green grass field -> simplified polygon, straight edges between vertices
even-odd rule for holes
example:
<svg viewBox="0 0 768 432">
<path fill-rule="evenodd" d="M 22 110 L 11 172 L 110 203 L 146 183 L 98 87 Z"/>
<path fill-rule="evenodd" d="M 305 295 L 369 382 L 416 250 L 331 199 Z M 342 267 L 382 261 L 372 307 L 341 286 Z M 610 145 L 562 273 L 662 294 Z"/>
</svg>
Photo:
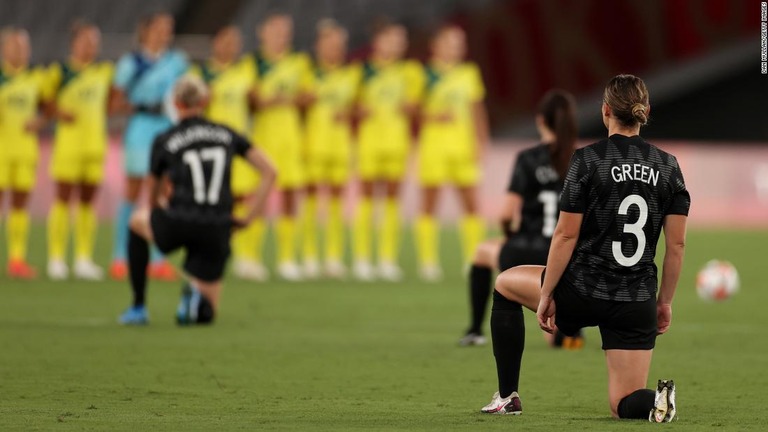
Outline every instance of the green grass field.
<svg viewBox="0 0 768 432">
<path fill-rule="evenodd" d="M 406 266 L 410 280 L 402 284 L 335 282 L 249 284 L 228 280 L 217 324 L 206 328 L 177 328 L 172 319 L 179 292 L 178 284 L 152 284 L 148 295 L 152 324 L 143 328 L 122 328 L 115 319 L 129 301 L 128 286 L 120 283 L 48 282 L 20 283 L 0 278 L 0 430 L 330 430 L 634 430 L 657 427 L 640 421 L 618 421 L 608 418 L 605 366 L 596 329 L 588 330 L 586 348 L 578 352 L 558 352 L 547 348 L 537 330 L 533 313 L 527 314 L 528 340 L 521 383 L 524 416 L 486 416 L 478 412 L 495 391 L 495 372 L 491 347 L 461 348 L 455 345 L 467 322 L 466 287 L 459 269 L 455 235 L 444 238 L 445 283 L 426 286 L 415 281 L 413 265 Z M 666 430 L 766 430 L 767 351 L 765 330 L 768 325 L 765 248 L 768 232 L 690 231 L 685 269 L 677 295 L 671 332 L 659 339 L 650 378 L 674 377 L 678 386 L 678 422 L 661 426 Z M 742 273 L 742 292 L 723 304 L 708 304 L 697 299 L 693 285 L 695 270 L 711 258 L 731 259 Z M 44 233 L 38 228 L 32 242 L 33 262 L 43 269 Z M 403 263 L 413 262 L 410 241 L 403 243 Z M 99 261 L 106 264 L 108 236 L 103 235 Z"/>
</svg>

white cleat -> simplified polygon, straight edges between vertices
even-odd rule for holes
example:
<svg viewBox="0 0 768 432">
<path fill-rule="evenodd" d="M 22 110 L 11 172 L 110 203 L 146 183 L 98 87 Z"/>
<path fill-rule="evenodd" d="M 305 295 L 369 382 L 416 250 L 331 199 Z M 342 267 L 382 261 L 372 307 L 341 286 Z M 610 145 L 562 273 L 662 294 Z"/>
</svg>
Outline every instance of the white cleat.
<svg viewBox="0 0 768 432">
<path fill-rule="evenodd" d="M 334 279 L 342 279 L 346 278 L 347 270 L 345 266 L 339 261 L 326 261 L 324 272 L 327 277 Z"/>
<path fill-rule="evenodd" d="M 671 422 L 674 418 L 676 414 L 675 389 L 674 381 L 670 380 L 659 380 L 658 382 L 653 409 L 649 412 L 649 421 L 653 423 L 660 423 Z"/>
<path fill-rule="evenodd" d="M 381 262 L 378 267 L 378 276 L 382 279 L 386 281 L 393 282 L 398 282 L 402 280 L 403 276 L 402 271 L 399 266 L 394 263 L 390 262 Z"/>
<path fill-rule="evenodd" d="M 294 261 L 289 261 L 278 264 L 277 271 L 278 275 L 283 279 L 287 281 L 296 282 L 303 280 L 303 277 L 301 269 Z"/>
<path fill-rule="evenodd" d="M 496 392 L 493 396 L 492 401 L 481 409 L 481 413 L 492 414 L 503 414 L 518 415 L 522 414 L 522 407 L 520 398 L 517 392 L 514 392 L 506 398 L 501 398 L 499 392 Z"/>
<path fill-rule="evenodd" d="M 269 278 L 269 272 L 263 264 L 257 261 L 239 259 L 234 262 L 233 271 L 234 275 L 238 278 L 244 280 L 260 282 L 266 282 Z"/>
<path fill-rule="evenodd" d="M 52 260 L 48 262 L 47 268 L 47 272 L 49 279 L 59 281 L 67 279 L 69 275 L 69 269 L 65 262 L 61 260 Z"/>
<path fill-rule="evenodd" d="M 75 263 L 73 272 L 75 277 L 82 280 L 99 281 L 104 280 L 104 270 L 93 262 L 90 260 L 77 259 Z"/>
<path fill-rule="evenodd" d="M 375 272 L 373 266 L 369 262 L 365 261 L 356 261 L 353 266 L 353 274 L 355 278 L 360 281 L 367 282 L 374 281 L 376 277 Z"/>
<path fill-rule="evenodd" d="M 481 334 L 475 333 L 468 333 L 459 340 L 459 346 L 481 346 L 487 344 L 487 338 Z"/>
<path fill-rule="evenodd" d="M 315 279 L 319 278 L 321 274 L 319 261 L 312 259 L 310 260 L 305 260 L 303 264 L 303 275 L 305 279 Z"/>
<path fill-rule="evenodd" d="M 442 280 L 443 274 L 442 269 L 436 264 L 429 264 L 421 267 L 419 271 L 420 276 L 423 281 L 430 282 L 434 283 Z"/>
</svg>

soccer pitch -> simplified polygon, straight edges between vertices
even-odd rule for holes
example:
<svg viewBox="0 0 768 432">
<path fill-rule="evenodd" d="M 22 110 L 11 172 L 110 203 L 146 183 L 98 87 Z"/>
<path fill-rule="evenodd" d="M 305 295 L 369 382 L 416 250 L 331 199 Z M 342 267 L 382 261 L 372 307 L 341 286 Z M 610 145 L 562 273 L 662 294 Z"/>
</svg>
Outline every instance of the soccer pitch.
<svg viewBox="0 0 768 432">
<path fill-rule="evenodd" d="M 678 420 L 672 424 L 659 426 L 636 421 L 617 421 L 609 418 L 605 367 L 597 330 L 589 329 L 585 348 L 578 352 L 553 351 L 545 346 L 532 313 L 526 313 L 528 334 L 520 389 L 525 414 L 519 417 L 481 415 L 479 411 L 495 390 L 495 372 L 491 347 L 459 348 L 456 343 L 468 321 L 466 282 L 460 273 L 457 242 L 453 233 L 446 233 L 442 241 L 446 278 L 442 284 L 425 285 L 416 281 L 410 238 L 402 246 L 408 279 L 404 284 L 336 282 L 250 284 L 228 279 L 217 324 L 207 328 L 177 328 L 173 320 L 180 284 L 152 283 L 149 290 L 150 326 L 127 329 L 116 324 L 116 317 L 128 303 L 129 291 L 126 283 L 48 282 L 21 283 L 1 278 L 2 298 L 0 308 L 0 430 L 328 430 L 635 430 L 658 427 L 670 430 L 765 430 L 765 397 L 768 350 L 764 331 L 768 327 L 765 248 L 768 232 L 691 230 L 670 333 L 659 338 L 651 373 L 651 387 L 657 378 L 674 378 L 678 388 Z M 731 260 L 740 272 L 743 287 L 735 297 L 720 305 L 699 301 L 693 285 L 697 269 L 712 258 Z M 32 238 L 33 263 L 44 270 L 44 232 L 39 225 Z M 98 254 L 106 265 L 109 237 L 105 230 Z"/>
</svg>

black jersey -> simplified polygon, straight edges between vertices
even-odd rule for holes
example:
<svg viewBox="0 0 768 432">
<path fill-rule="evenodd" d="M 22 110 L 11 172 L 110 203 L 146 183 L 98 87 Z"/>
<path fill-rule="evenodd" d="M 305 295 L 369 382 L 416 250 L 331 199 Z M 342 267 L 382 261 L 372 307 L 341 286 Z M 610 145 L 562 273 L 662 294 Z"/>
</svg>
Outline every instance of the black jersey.
<svg viewBox="0 0 768 432">
<path fill-rule="evenodd" d="M 560 207 L 561 211 L 584 214 L 576 248 L 563 276 L 564 280 L 574 286 L 579 293 L 599 299 L 621 301 L 644 301 L 655 297 L 657 286 L 657 269 L 654 261 L 657 244 L 665 216 L 671 214 L 687 215 L 690 207 L 690 197 L 685 185 L 682 173 L 675 157 L 648 143 L 638 136 L 629 137 L 615 134 L 609 138 L 576 151 L 571 161 L 561 196 Z"/>
<path fill-rule="evenodd" d="M 507 191 L 521 195 L 523 202 L 521 216 L 522 218 L 518 234 L 531 240 L 537 240 L 548 247 L 556 225 L 558 216 L 558 202 L 563 183 L 553 166 L 551 162 L 549 144 L 540 144 L 523 151 L 518 155 Z"/>
<path fill-rule="evenodd" d="M 231 220 L 233 201 L 230 185 L 231 165 L 234 155 L 244 156 L 250 148 L 249 141 L 226 127 L 196 117 L 183 120 L 179 124 L 157 137 L 153 144 L 150 170 L 153 175 L 159 178 L 167 174 L 173 187 L 168 212 L 170 216 L 184 220 L 211 223 L 227 222 Z"/>
</svg>

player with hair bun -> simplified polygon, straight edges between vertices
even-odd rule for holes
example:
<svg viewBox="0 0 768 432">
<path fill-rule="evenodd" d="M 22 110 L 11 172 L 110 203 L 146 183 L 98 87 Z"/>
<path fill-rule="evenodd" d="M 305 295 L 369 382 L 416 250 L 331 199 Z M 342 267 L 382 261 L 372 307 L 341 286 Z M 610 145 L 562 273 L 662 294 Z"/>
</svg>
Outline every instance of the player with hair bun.
<svg viewBox="0 0 768 432">
<path fill-rule="evenodd" d="M 647 123 L 650 109 L 649 95 L 643 80 L 632 75 L 618 75 L 610 80 L 604 92 L 602 114 L 609 138 L 575 151 L 566 176 L 560 201 L 560 216 L 553 235 L 546 266 L 520 266 L 507 270 L 497 278 L 494 310 L 491 322 L 494 342 L 504 349 L 504 362 L 497 361 L 497 367 L 512 383 L 494 394 L 492 401 L 480 410 L 485 413 L 521 414 L 522 406 L 517 390 L 524 346 L 524 324 L 522 306 L 537 311 L 538 325 L 548 333 L 556 329 L 570 336 L 583 327 L 599 326 L 608 372 L 609 409 L 614 417 L 666 422 L 672 421 L 676 414 L 674 381 L 659 380 L 655 391 L 646 388 L 656 336 L 669 331 L 672 315 L 672 304 L 683 261 L 686 225 L 691 200 L 676 158 L 652 145 L 639 136 L 640 128 Z M 665 236 L 665 252 L 660 287 L 654 262 L 657 243 L 663 228 Z"/>
</svg>

